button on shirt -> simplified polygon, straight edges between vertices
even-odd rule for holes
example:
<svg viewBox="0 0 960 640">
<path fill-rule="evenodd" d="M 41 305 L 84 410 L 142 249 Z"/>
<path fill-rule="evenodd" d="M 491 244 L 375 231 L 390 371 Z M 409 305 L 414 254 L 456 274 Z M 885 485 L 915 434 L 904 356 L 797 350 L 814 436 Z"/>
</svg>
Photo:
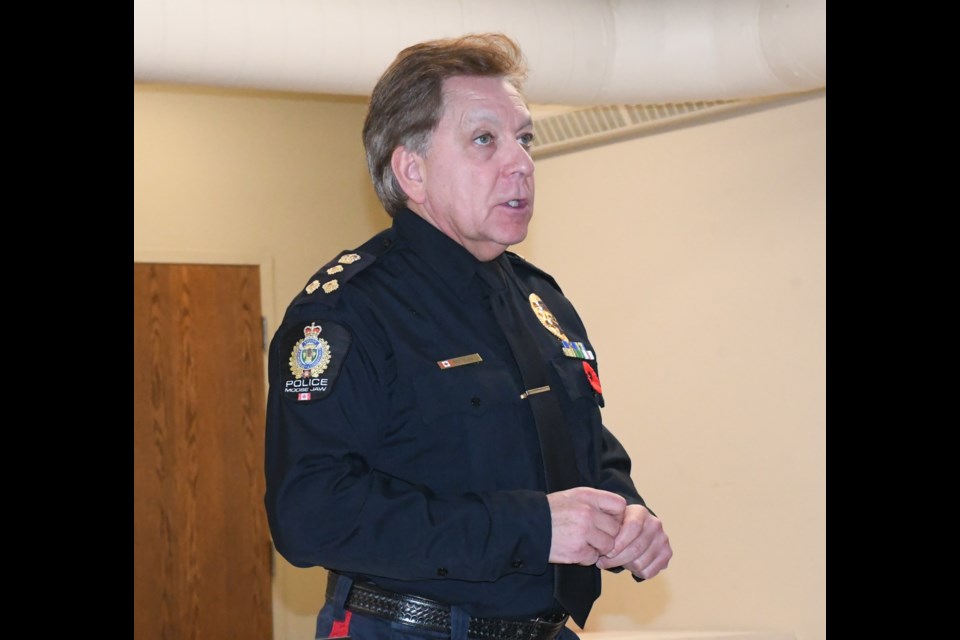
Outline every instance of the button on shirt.
<svg viewBox="0 0 960 640">
<path fill-rule="evenodd" d="M 553 609 L 553 571 L 548 562 L 551 526 L 537 432 L 514 356 L 491 311 L 488 293 L 477 270 L 483 267 L 469 252 L 411 211 L 397 213 L 392 226 L 351 253 L 351 275 L 337 280 L 337 265 L 323 267 L 288 308 L 270 346 L 266 444 L 266 511 L 277 550 L 296 567 L 321 566 L 403 593 L 413 593 L 460 606 L 472 616 L 522 618 Z M 544 327 L 532 310 L 524 319 L 546 363 L 570 431 L 583 484 L 622 494 L 630 504 L 643 504 L 629 476 L 630 460 L 618 441 L 600 422 L 603 399 L 591 385 L 581 360 L 564 354 L 559 339 Z M 515 294 L 537 293 L 568 338 L 595 354 L 577 313 L 550 276 L 508 252 L 497 259 L 520 285 Z M 452 359 L 476 355 L 472 362 L 448 366 Z"/>
</svg>

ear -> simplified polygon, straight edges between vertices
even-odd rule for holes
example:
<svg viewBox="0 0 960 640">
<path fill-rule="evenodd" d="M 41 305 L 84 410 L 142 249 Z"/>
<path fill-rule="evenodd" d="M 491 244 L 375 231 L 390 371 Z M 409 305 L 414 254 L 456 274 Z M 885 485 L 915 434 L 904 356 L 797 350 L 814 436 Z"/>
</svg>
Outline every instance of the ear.
<svg viewBox="0 0 960 640">
<path fill-rule="evenodd" d="M 394 149 L 391 158 L 391 168 L 399 184 L 411 201 L 417 204 L 423 204 L 426 196 L 423 167 L 424 161 L 420 155 L 403 146 L 399 146 Z"/>
</svg>

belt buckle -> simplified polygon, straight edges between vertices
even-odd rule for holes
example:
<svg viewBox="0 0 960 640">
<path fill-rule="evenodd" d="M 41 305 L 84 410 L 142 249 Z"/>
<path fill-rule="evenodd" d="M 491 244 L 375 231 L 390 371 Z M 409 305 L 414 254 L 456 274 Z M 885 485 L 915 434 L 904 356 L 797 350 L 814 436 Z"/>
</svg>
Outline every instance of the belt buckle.
<svg viewBox="0 0 960 640">
<path fill-rule="evenodd" d="M 529 640 L 538 640 L 540 636 L 540 625 L 545 622 L 543 616 L 538 615 L 533 624 Z"/>
<path fill-rule="evenodd" d="M 541 625 L 545 625 L 551 627 L 556 626 L 558 627 L 557 632 L 559 631 L 565 621 L 565 615 L 557 613 L 547 616 L 539 615 L 532 621 L 533 623 L 529 640 L 538 640 L 540 637 Z M 556 637 L 556 633 L 549 637 L 553 638 Z M 553 619 L 559 615 L 560 616 L 558 620 Z"/>
</svg>

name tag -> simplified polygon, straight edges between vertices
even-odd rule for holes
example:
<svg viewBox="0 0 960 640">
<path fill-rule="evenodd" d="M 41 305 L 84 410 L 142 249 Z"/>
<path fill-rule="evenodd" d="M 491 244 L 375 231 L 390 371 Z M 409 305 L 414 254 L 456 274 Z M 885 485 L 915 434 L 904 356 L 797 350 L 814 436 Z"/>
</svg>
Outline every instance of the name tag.
<svg viewBox="0 0 960 640">
<path fill-rule="evenodd" d="M 436 362 L 441 369 L 447 369 L 474 363 L 482 362 L 482 357 L 477 353 L 467 355 L 439 361 Z"/>
</svg>

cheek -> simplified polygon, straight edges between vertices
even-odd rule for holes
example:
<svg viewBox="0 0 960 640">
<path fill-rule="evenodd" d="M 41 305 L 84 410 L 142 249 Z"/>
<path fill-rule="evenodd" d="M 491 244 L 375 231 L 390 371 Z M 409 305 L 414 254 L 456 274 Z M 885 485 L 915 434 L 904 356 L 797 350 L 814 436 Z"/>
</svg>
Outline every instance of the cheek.
<svg viewBox="0 0 960 640">
<path fill-rule="evenodd" d="M 461 205 L 467 208 L 480 205 L 484 198 L 484 194 L 488 189 L 488 180 L 478 171 L 464 172 L 460 174 L 455 178 L 454 187 L 458 197 L 462 199 Z"/>
</svg>

